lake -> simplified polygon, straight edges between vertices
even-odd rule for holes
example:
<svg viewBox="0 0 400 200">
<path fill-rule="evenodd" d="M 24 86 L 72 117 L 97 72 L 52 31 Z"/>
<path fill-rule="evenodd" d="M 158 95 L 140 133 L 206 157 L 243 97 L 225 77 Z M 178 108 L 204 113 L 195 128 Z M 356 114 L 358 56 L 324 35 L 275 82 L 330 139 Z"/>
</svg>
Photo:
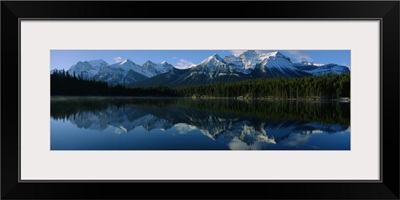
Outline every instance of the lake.
<svg viewBox="0 0 400 200">
<path fill-rule="evenodd" d="M 169 98 L 171 99 L 142 98 L 52 97 L 51 102 L 51 150 L 350 150 L 350 103 L 343 103 L 335 101 L 314 102 L 306 101 L 262 100 L 202 99 Z"/>
</svg>

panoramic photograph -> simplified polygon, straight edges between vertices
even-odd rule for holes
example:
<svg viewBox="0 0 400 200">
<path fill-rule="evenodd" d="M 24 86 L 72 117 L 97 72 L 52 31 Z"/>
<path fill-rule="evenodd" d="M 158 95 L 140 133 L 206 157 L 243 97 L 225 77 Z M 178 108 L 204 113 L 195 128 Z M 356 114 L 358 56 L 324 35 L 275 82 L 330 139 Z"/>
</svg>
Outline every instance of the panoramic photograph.
<svg viewBox="0 0 400 200">
<path fill-rule="evenodd" d="M 229 50 L 50 50 L 50 90 L 51 94 L 50 133 L 50 150 L 222 150 L 283 150 L 287 151 L 304 150 L 351 150 L 350 119 L 350 73 L 351 69 L 350 50 L 273 50 L 247 49 Z"/>
</svg>

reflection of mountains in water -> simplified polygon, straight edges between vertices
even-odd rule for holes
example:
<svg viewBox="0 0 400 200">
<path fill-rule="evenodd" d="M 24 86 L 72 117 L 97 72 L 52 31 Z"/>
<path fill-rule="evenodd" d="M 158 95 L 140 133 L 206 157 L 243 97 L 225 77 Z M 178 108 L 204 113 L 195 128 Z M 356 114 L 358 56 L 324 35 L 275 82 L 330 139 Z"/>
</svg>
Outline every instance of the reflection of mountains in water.
<svg viewBox="0 0 400 200">
<path fill-rule="evenodd" d="M 98 109 L 80 109 L 73 113 L 65 113 L 64 117 L 80 128 L 96 130 L 102 130 L 111 127 L 115 128 L 115 133 L 128 132 L 138 127 L 142 127 L 148 131 L 155 130 L 165 130 L 173 128 L 183 134 L 196 129 L 213 140 L 215 140 L 222 136 L 223 138 L 252 145 L 258 142 L 271 143 L 278 143 L 286 139 L 293 133 L 305 135 L 307 134 L 326 133 L 334 133 L 346 130 L 348 126 L 344 125 L 332 124 L 292 119 L 279 119 L 269 118 L 267 112 L 266 117 L 248 116 L 233 112 L 209 110 L 205 109 L 196 109 L 196 106 L 184 106 L 176 102 L 158 105 L 128 104 L 107 104 L 103 107 Z M 52 116 L 57 119 L 58 114 L 57 110 L 65 108 L 65 101 L 61 104 L 56 102 L 52 102 Z M 332 110 L 333 117 L 339 114 Z M 233 106 L 227 103 L 227 107 Z"/>
</svg>

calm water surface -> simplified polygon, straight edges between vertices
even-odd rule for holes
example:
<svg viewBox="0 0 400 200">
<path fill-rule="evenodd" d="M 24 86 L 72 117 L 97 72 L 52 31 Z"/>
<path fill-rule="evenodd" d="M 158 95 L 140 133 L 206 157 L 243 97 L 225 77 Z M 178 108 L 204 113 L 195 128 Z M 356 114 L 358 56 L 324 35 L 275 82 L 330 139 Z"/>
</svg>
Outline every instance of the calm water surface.
<svg viewBox="0 0 400 200">
<path fill-rule="evenodd" d="M 175 99 L 92 98 L 51 98 L 51 150 L 350 150 L 350 103 L 328 102 L 270 101 L 209 100 Z"/>
</svg>

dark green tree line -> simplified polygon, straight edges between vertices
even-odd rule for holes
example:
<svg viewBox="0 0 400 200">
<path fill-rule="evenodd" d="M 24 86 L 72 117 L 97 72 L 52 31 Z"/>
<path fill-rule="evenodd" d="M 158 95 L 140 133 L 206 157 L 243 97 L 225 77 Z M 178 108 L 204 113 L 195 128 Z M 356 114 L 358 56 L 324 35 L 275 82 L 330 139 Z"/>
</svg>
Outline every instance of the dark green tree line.
<svg viewBox="0 0 400 200">
<path fill-rule="evenodd" d="M 176 96 L 173 90 L 165 87 L 141 87 L 129 88 L 119 85 L 113 86 L 109 86 L 106 82 L 102 82 L 93 80 L 85 80 L 78 77 L 75 74 L 71 75 L 63 70 L 60 71 L 56 71 L 51 74 L 51 95 L 54 96 L 139 96 L 172 96 L 170 97 Z"/>
<path fill-rule="evenodd" d="M 239 96 L 253 98 L 306 98 L 310 97 L 327 98 L 333 99 L 343 97 L 350 97 L 350 74 L 344 74 L 340 75 L 313 76 L 298 78 L 282 78 L 260 79 L 249 80 L 237 82 L 224 83 L 176 88 L 176 93 L 185 96 L 191 96 L 195 95 L 217 97 L 228 97 L 235 98 Z"/>
<path fill-rule="evenodd" d="M 79 76 L 71 75 L 67 72 L 63 71 L 58 71 L 51 73 L 51 96 L 137 96 L 184 97 L 191 97 L 195 95 L 201 96 L 237 98 L 237 97 L 252 98 L 323 98 L 334 99 L 342 97 L 350 97 L 350 74 L 315 76 L 311 76 L 299 78 L 270 78 L 256 79 L 236 82 L 220 83 L 205 85 L 182 87 L 173 89 L 165 87 L 138 87 L 128 88 L 120 85 L 110 86 L 105 82 L 101 82 L 92 80 L 82 80 Z"/>
</svg>

